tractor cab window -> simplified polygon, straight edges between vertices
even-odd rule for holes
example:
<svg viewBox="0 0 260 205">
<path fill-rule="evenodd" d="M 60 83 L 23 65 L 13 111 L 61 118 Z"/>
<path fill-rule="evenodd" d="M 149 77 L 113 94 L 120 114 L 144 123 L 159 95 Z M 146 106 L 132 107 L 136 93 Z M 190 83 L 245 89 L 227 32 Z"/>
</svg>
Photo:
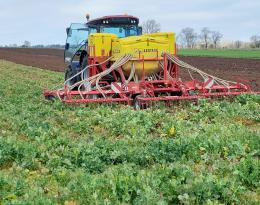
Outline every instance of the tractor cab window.
<svg viewBox="0 0 260 205">
<path fill-rule="evenodd" d="M 138 27 L 134 26 L 128 26 L 130 27 L 126 27 L 126 36 L 135 36 L 140 35 L 139 32 Z"/>
<path fill-rule="evenodd" d="M 138 35 L 138 28 L 135 26 L 115 26 L 111 27 L 108 26 L 104 27 L 100 27 L 100 33 L 110 33 L 115 34 L 120 38 L 122 38 L 130 36 L 134 36 Z"/>
<path fill-rule="evenodd" d="M 99 27 L 95 27 L 91 26 L 93 27 L 89 27 L 89 33 L 99 33 L 100 32 L 100 28 Z"/>
<path fill-rule="evenodd" d="M 86 40 L 87 40 L 89 32 L 89 30 L 86 24 L 82 24 L 74 23 L 76 24 L 71 24 L 70 28 L 67 29 L 67 39 L 65 47 L 65 60 L 66 62 L 70 62 L 73 56 L 82 45 L 84 45 Z"/>
<path fill-rule="evenodd" d="M 89 31 L 88 26 L 87 28 L 86 24 L 72 24 L 70 28 L 68 29 L 67 38 L 67 43 L 71 44 L 70 45 L 70 47 L 76 47 L 86 40 L 87 40 Z"/>
</svg>

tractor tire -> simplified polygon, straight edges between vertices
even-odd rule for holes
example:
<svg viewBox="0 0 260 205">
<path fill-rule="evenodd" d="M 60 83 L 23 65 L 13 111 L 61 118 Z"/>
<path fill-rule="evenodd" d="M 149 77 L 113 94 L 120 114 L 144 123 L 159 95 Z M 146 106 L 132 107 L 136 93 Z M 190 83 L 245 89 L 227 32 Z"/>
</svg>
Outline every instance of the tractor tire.
<svg viewBox="0 0 260 205">
<path fill-rule="evenodd" d="M 85 56 L 84 57 L 81 64 L 81 69 L 80 70 L 82 71 L 84 69 L 88 66 L 88 56 L 87 55 Z M 88 78 L 88 70 L 87 68 L 85 72 L 84 70 L 83 77 L 84 75 L 83 79 L 80 80 L 82 80 Z"/>
<path fill-rule="evenodd" d="M 88 65 L 88 56 L 86 56 L 88 55 L 84 56 L 82 62 L 81 61 L 80 71 L 84 70 L 83 74 L 80 75 L 80 81 L 82 81 L 90 77 L 89 76 L 88 68 L 86 69 L 85 69 Z M 84 90 L 84 89 L 88 89 L 86 88 L 90 86 L 86 83 L 82 83 L 84 84 L 80 87 Z"/>
<path fill-rule="evenodd" d="M 72 77 L 76 75 L 77 71 L 75 69 L 71 69 L 70 65 L 65 72 L 65 81 L 67 86 L 71 86 L 78 82 L 80 80 L 79 78 L 81 77 L 77 76 L 73 78 Z M 70 79 L 71 78 L 73 79 Z"/>
<path fill-rule="evenodd" d="M 65 72 L 65 81 L 67 86 L 72 86 L 76 83 L 82 81 L 84 79 L 88 78 L 88 72 L 84 72 L 83 74 L 83 78 L 82 80 L 82 75 L 80 74 L 76 76 L 75 75 L 81 71 L 86 67 L 87 67 L 88 63 L 88 56 L 86 55 L 84 55 L 79 67 L 72 69 L 69 65 Z M 75 90 L 79 87 L 77 86 L 72 90 Z M 74 76 L 76 77 L 73 77 Z"/>
</svg>

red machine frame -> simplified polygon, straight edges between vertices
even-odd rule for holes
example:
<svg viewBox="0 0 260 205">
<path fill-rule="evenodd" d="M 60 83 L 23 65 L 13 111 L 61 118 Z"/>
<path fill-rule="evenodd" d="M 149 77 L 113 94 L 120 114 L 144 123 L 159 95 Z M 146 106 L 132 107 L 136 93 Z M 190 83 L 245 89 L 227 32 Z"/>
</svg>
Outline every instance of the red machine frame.
<svg viewBox="0 0 260 205">
<path fill-rule="evenodd" d="M 183 81 L 179 79 L 179 66 L 172 62 L 170 62 L 165 53 L 162 58 L 157 51 L 157 55 L 155 58 L 145 59 L 139 52 L 139 58 L 135 59 L 135 61 L 143 62 L 142 78 L 137 82 L 131 81 L 126 85 L 126 79 L 122 67 L 116 71 L 112 71 L 113 80 L 104 78 L 99 82 L 102 87 L 102 93 L 98 89 L 89 91 L 83 90 L 70 90 L 68 86 L 64 86 L 64 88 L 60 90 L 49 91 L 45 89 L 44 94 L 46 98 L 57 97 L 65 103 L 81 103 L 116 102 L 124 102 L 130 105 L 136 103 L 141 107 L 146 107 L 150 102 L 157 101 L 195 100 L 201 98 L 208 98 L 226 96 L 234 96 L 246 93 L 251 93 L 251 89 L 249 85 L 239 83 L 232 85 L 226 86 L 212 83 L 212 79 L 208 79 L 205 83 L 197 80 Z M 88 70 L 89 77 L 93 76 L 105 70 L 111 66 L 112 62 L 108 61 L 102 65 L 96 66 L 97 63 L 103 62 L 109 58 L 109 56 L 96 57 L 94 52 L 89 52 L 94 54 L 88 58 L 88 64 L 91 65 Z M 159 79 L 153 80 L 147 80 L 145 73 L 145 60 L 154 61 L 163 61 L 163 68 L 159 75 Z M 95 47 L 88 47 L 89 51 L 93 48 L 95 52 Z"/>
</svg>

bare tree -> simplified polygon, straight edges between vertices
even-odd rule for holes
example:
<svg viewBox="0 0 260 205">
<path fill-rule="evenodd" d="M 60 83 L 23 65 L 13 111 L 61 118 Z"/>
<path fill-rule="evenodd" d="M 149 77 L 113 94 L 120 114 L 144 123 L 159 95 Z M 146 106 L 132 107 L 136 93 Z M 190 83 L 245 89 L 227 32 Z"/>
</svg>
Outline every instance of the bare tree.
<svg viewBox="0 0 260 205">
<path fill-rule="evenodd" d="M 238 40 L 234 42 L 234 44 L 235 48 L 239 49 L 240 47 L 241 49 L 242 43 L 243 42 Z"/>
<path fill-rule="evenodd" d="M 201 32 L 200 36 L 204 43 L 205 48 L 207 49 L 210 42 L 210 38 L 211 30 L 210 32 L 209 28 L 205 27 L 201 30 Z"/>
<path fill-rule="evenodd" d="M 214 48 L 217 48 L 217 45 L 223 36 L 220 32 L 216 31 L 213 31 L 211 32 L 212 36 L 211 36 L 214 46 Z"/>
<path fill-rule="evenodd" d="M 197 34 L 195 32 L 193 28 L 188 27 L 183 29 L 182 29 L 180 33 L 179 38 L 185 43 L 188 48 L 193 48 L 195 46 L 197 38 Z"/>
<path fill-rule="evenodd" d="M 153 19 L 150 19 L 144 22 L 143 23 L 142 25 L 143 33 L 155 33 L 160 32 L 160 24 L 158 23 Z"/>
<path fill-rule="evenodd" d="M 23 43 L 22 47 L 27 48 L 31 47 L 31 43 L 30 42 L 26 40 L 25 42 L 24 40 L 24 45 Z"/>
<path fill-rule="evenodd" d="M 260 36 L 256 35 L 255 35 L 250 38 L 251 42 L 251 46 L 254 48 L 260 48 Z"/>
</svg>

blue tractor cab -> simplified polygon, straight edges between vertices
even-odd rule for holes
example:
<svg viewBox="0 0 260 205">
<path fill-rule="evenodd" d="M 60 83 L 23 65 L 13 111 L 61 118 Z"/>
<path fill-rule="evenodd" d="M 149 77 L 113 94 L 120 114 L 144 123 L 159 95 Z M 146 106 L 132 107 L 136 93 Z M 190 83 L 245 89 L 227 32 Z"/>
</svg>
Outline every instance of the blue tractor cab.
<svg viewBox="0 0 260 205">
<path fill-rule="evenodd" d="M 88 55 L 87 51 L 88 43 L 88 38 L 89 34 L 94 33 L 109 33 L 116 34 L 120 38 L 132 36 L 137 36 L 142 35 L 142 28 L 138 26 L 139 24 L 139 20 L 137 17 L 126 15 L 115 15 L 113 16 L 104 16 L 104 17 L 91 20 L 84 24 L 76 23 L 72 23 L 70 27 L 66 29 L 67 34 L 67 38 L 65 46 L 64 59 L 65 63 L 67 63 L 68 67 L 65 73 L 65 80 L 70 78 L 87 66 L 87 59 Z M 73 78 L 67 83 L 73 84 L 81 79 Z"/>
</svg>

